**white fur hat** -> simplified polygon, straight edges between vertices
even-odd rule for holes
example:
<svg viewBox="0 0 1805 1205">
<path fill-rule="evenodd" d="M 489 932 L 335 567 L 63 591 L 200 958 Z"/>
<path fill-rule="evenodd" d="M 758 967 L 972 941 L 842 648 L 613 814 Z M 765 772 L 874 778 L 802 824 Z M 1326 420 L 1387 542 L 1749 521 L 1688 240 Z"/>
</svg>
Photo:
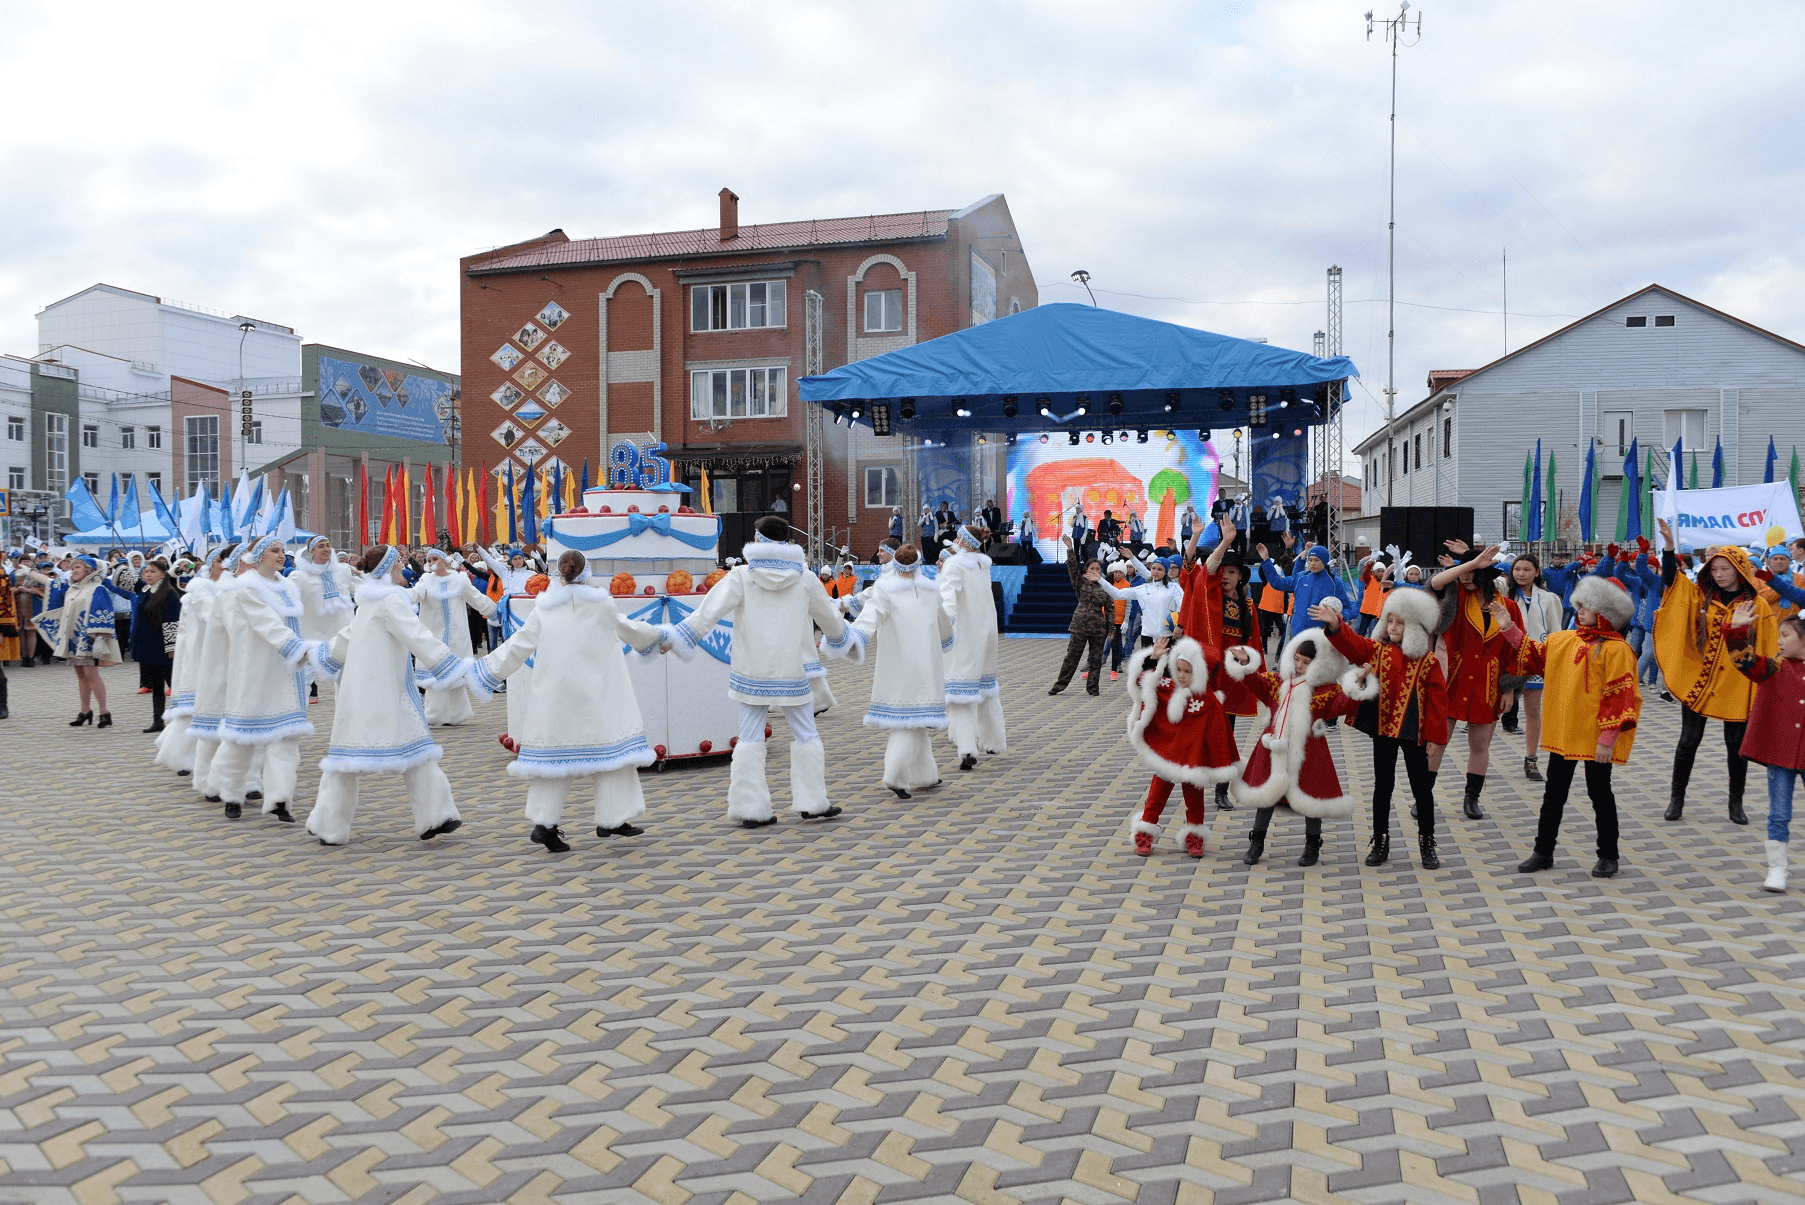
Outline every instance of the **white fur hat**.
<svg viewBox="0 0 1805 1205">
<path fill-rule="evenodd" d="M 1380 620 L 1381 628 L 1377 635 L 1383 637 L 1382 625 L 1387 617 L 1396 616 L 1406 624 L 1404 637 L 1399 646 L 1405 657 L 1415 661 L 1428 654 L 1432 646 L 1433 636 L 1440 621 L 1440 604 L 1428 591 L 1409 588 L 1395 588 L 1387 596 L 1382 608 Z"/>
<path fill-rule="evenodd" d="M 1310 641 L 1315 647 L 1315 654 L 1306 675 L 1306 681 L 1313 686 L 1322 686 L 1336 681 L 1349 667 L 1345 658 L 1330 644 L 1327 633 L 1320 629 L 1308 629 L 1289 639 L 1281 651 L 1279 662 L 1280 678 L 1290 679 L 1294 673 L 1294 654 L 1300 643 Z"/>
<path fill-rule="evenodd" d="M 1613 577 L 1585 576 L 1575 587 L 1571 596 L 1572 603 L 1576 608 L 1582 606 L 1599 614 L 1617 630 L 1623 631 L 1635 617 L 1635 605 L 1623 584 Z"/>
</svg>

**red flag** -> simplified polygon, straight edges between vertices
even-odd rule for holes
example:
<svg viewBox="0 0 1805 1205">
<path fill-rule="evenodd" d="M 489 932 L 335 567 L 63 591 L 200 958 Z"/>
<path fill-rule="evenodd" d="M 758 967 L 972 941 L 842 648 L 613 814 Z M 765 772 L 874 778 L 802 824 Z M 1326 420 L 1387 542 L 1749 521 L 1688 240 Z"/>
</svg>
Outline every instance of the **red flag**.
<svg viewBox="0 0 1805 1205">
<path fill-rule="evenodd" d="M 486 462 L 482 462 L 482 469 L 478 484 L 477 524 L 482 534 L 482 544 L 489 545 L 493 543 L 493 530 L 488 499 L 488 487 L 489 473 Z"/>
<path fill-rule="evenodd" d="M 391 464 L 386 467 L 382 513 L 379 535 L 379 542 L 385 544 L 394 544 L 394 516 L 395 466 Z"/>
<path fill-rule="evenodd" d="M 364 547 L 368 539 L 368 491 L 367 466 L 360 460 L 358 467 L 358 525 L 351 542 L 352 546 L 358 548 Z"/>
<path fill-rule="evenodd" d="M 428 547 L 437 543 L 437 529 L 435 511 L 434 487 L 431 461 L 423 465 L 423 490 L 420 520 L 420 537 L 418 542 L 421 547 Z"/>
<path fill-rule="evenodd" d="M 443 471 L 445 525 L 450 543 L 454 549 L 462 545 L 462 538 L 456 487 L 458 471 L 455 465 L 448 464 Z"/>
</svg>

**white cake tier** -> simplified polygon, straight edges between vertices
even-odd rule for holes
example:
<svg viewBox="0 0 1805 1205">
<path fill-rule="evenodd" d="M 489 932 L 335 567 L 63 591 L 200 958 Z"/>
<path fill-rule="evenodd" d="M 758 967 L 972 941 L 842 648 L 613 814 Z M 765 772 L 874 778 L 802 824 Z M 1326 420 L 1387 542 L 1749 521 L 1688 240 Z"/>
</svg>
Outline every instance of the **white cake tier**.
<svg viewBox="0 0 1805 1205">
<path fill-rule="evenodd" d="M 555 515 L 547 521 L 548 535 L 546 542 L 554 556 L 573 549 L 585 553 L 594 561 L 706 561 L 711 565 L 717 557 L 721 522 L 717 515 L 661 513 L 655 507 L 650 511 L 629 512 L 623 509 L 607 513 L 572 513 Z M 648 498 L 667 497 L 634 492 L 633 496 Z M 628 492 L 621 491 L 614 494 L 617 499 Z M 592 497 L 599 491 L 590 491 L 586 498 Z"/>
<path fill-rule="evenodd" d="M 663 510 L 674 514 L 688 506 L 689 495 L 680 491 L 669 492 L 635 489 L 612 489 L 604 487 L 592 487 L 584 492 L 582 506 L 591 513 L 603 513 L 603 508 L 607 508 L 606 513 L 620 514 L 634 512 L 648 514 L 657 513 Z"/>
</svg>

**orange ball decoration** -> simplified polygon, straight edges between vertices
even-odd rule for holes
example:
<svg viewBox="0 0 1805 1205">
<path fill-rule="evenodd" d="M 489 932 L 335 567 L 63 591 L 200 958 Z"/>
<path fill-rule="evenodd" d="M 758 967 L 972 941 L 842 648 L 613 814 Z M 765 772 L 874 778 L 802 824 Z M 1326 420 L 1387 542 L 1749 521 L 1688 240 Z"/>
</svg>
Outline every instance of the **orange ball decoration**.
<svg viewBox="0 0 1805 1205">
<path fill-rule="evenodd" d="M 637 590 L 637 585 L 634 578 L 630 573 L 624 571 L 614 574 L 610 582 L 610 594 L 614 596 L 626 596 L 635 594 Z"/>
<path fill-rule="evenodd" d="M 525 589 L 527 596 L 536 597 L 547 589 L 550 583 L 547 574 L 533 574 L 528 579 Z"/>
<path fill-rule="evenodd" d="M 693 590 L 694 580 L 691 574 L 687 571 L 679 569 L 669 574 L 667 578 L 666 589 L 666 594 L 684 594 L 689 593 Z"/>
</svg>

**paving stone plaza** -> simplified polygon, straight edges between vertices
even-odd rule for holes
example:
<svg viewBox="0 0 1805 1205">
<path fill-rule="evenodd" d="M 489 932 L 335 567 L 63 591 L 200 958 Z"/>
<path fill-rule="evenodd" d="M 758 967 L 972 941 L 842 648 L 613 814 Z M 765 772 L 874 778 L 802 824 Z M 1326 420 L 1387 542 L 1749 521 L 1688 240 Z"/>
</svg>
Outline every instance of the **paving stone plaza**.
<svg viewBox="0 0 1805 1205">
<path fill-rule="evenodd" d="M 943 787 L 902 803 L 878 786 L 883 735 L 860 725 L 870 670 L 834 665 L 839 707 L 821 718 L 838 821 L 744 831 L 724 821 L 725 764 L 646 775 L 648 834 L 603 842 L 572 816 L 572 852 L 554 857 L 527 843 L 522 788 L 505 774 L 500 700 L 441 737 L 466 826 L 425 845 L 411 836 L 399 778 L 370 781 L 352 845 L 330 850 L 267 816 L 229 822 L 151 760 L 134 666 L 107 671 L 118 728 L 70 730 L 75 690 L 67 667 L 13 671 L 0 862 L 0 1202 L 973 1202 L 1729 1202 L 1805 1200 L 1805 892 L 1763 894 L 1761 778 L 1752 774 L 1747 829 L 1723 818 L 1718 733 L 1709 735 L 1685 823 L 1661 822 L 1678 709 L 1650 698 L 1633 762 L 1618 778 L 1625 869 L 1615 881 L 1594 880 L 1590 810 L 1575 800 L 1554 871 L 1520 876 L 1540 794 L 1521 778 L 1521 737 L 1498 737 L 1483 822 L 1458 819 L 1460 774 L 1442 775 L 1443 870 L 1417 870 L 1414 839 L 1397 832 L 1390 867 L 1366 869 L 1364 821 L 1329 823 L 1322 865 L 1297 869 L 1303 825 L 1281 812 L 1262 866 L 1241 865 L 1250 812 L 1213 813 L 1209 855 L 1189 860 L 1170 829 L 1152 858 L 1135 857 L 1126 826 L 1147 784 L 1123 737 L 1121 686 L 1046 697 L 1063 643 L 1005 638 L 1002 664 L 1011 748 L 965 775 L 942 743 Z M 1370 798 L 1369 742 L 1345 731 L 1331 738 L 1355 795 Z M 296 813 L 306 815 L 332 712 L 316 706 Z M 773 785 L 785 806 L 784 756 L 771 757 Z"/>
</svg>

